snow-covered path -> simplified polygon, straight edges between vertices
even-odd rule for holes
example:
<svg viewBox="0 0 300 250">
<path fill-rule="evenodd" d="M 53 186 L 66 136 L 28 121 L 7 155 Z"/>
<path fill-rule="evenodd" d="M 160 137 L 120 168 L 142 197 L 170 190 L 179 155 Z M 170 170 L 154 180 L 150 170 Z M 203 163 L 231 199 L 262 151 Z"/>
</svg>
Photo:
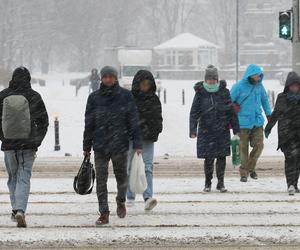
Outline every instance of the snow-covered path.
<svg viewBox="0 0 300 250">
<path fill-rule="evenodd" d="M 229 177 L 226 181 L 229 192 L 225 194 L 221 194 L 215 191 L 209 194 L 202 194 L 203 178 L 155 178 L 155 196 L 159 202 L 157 208 L 149 213 L 144 212 L 142 200 L 139 196 L 134 206 L 128 207 L 128 215 L 124 220 L 116 217 L 114 200 L 116 188 L 114 179 L 109 179 L 109 198 L 111 209 L 111 220 L 109 226 L 102 228 L 94 228 L 94 222 L 97 218 L 97 201 L 95 193 L 85 196 L 75 195 L 72 189 L 72 179 L 66 178 L 56 179 L 34 178 L 32 182 L 32 191 L 27 217 L 29 229 L 15 229 L 14 223 L 10 222 L 8 195 L 4 179 L 0 179 L 0 247 L 57 247 L 88 246 L 96 244 L 112 245 L 117 246 L 121 244 L 129 246 L 147 243 L 151 245 L 168 243 L 213 244 L 221 243 L 227 245 L 234 244 L 241 245 L 300 244 L 300 195 L 288 196 L 285 191 L 285 183 L 282 177 L 261 178 L 257 181 L 250 181 L 246 184 L 242 183 L 235 177 Z"/>
</svg>

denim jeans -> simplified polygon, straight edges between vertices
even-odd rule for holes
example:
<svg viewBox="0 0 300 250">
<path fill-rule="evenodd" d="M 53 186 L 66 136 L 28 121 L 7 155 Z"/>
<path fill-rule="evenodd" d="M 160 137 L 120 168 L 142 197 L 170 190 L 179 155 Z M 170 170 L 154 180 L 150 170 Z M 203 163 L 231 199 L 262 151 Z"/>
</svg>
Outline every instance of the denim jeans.
<svg viewBox="0 0 300 250">
<path fill-rule="evenodd" d="M 30 181 L 32 173 L 32 169 L 35 158 L 36 152 L 33 150 L 13 150 L 9 151 L 4 151 L 6 168 L 8 175 L 8 180 L 7 184 L 9 189 L 11 202 L 12 210 L 21 210 L 26 212 L 30 190 Z"/>
<path fill-rule="evenodd" d="M 121 153 L 117 154 L 109 154 L 101 152 L 94 152 L 95 156 L 96 181 L 97 196 L 99 205 L 99 210 L 100 214 L 109 212 L 107 183 L 108 179 L 108 171 L 109 161 L 112 160 L 114 174 L 116 179 L 117 185 L 117 194 L 116 201 L 122 203 L 126 201 L 127 183 L 127 162 L 128 152 Z"/>
<path fill-rule="evenodd" d="M 147 182 L 147 189 L 144 191 L 143 196 L 144 200 L 146 200 L 153 197 L 153 168 L 154 148 L 154 142 L 148 141 L 143 141 L 142 148 L 143 148 L 142 155 L 143 161 L 145 165 L 145 171 Z M 130 143 L 129 155 L 128 160 L 128 178 L 130 178 L 131 167 L 131 163 L 135 152 L 132 148 L 132 143 Z M 135 194 L 131 191 L 129 186 L 128 185 L 127 198 L 129 200 L 134 200 L 135 198 Z"/>
</svg>

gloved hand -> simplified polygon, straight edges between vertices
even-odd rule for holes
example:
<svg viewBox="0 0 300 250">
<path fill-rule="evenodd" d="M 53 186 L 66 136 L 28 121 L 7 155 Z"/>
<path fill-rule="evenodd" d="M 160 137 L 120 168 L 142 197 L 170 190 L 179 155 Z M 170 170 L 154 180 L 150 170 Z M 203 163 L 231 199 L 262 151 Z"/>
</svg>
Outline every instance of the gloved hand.
<svg viewBox="0 0 300 250">
<path fill-rule="evenodd" d="M 239 113 L 240 111 L 240 105 L 236 102 L 234 102 L 234 109 L 236 113 Z"/>
<path fill-rule="evenodd" d="M 267 116 L 267 121 L 269 122 L 271 118 L 271 116 Z"/>
<path fill-rule="evenodd" d="M 264 131 L 265 135 L 265 137 L 267 140 L 269 136 L 271 132 L 272 131 L 267 130 Z"/>
</svg>

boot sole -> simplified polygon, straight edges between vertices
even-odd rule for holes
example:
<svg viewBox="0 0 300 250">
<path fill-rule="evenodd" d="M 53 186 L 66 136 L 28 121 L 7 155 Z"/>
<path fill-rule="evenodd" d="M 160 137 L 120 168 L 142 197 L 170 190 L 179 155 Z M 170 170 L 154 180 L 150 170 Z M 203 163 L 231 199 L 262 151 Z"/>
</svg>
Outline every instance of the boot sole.
<svg viewBox="0 0 300 250">
<path fill-rule="evenodd" d="M 148 208 L 145 208 L 145 211 L 149 211 L 153 210 L 156 206 L 157 204 L 157 200 L 152 200 L 154 201 L 151 201 Z"/>
<path fill-rule="evenodd" d="M 17 227 L 22 228 L 26 228 L 27 226 L 25 219 L 25 217 L 21 215 L 18 215 L 18 213 L 15 217 L 15 218 L 17 222 Z"/>
</svg>

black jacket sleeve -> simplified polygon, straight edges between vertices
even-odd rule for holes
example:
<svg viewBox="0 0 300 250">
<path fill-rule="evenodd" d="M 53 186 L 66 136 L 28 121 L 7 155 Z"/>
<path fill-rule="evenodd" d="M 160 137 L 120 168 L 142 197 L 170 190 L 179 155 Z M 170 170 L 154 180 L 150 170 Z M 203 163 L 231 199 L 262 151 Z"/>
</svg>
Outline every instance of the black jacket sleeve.
<svg viewBox="0 0 300 250">
<path fill-rule="evenodd" d="M 86 107 L 85 116 L 85 125 L 83 139 L 83 151 L 85 151 L 90 152 L 92 147 L 93 141 L 93 135 L 95 127 L 95 116 L 93 104 L 93 99 L 91 94 L 88 98 Z"/>
<path fill-rule="evenodd" d="M 199 93 L 197 91 L 196 93 L 193 100 L 192 106 L 190 112 L 190 137 L 193 135 L 197 135 L 198 120 L 199 120 L 201 114 L 200 103 L 200 99 L 201 97 Z"/>
<path fill-rule="evenodd" d="M 133 142 L 133 148 L 136 149 L 142 149 L 142 138 L 141 133 L 138 122 L 139 118 L 138 117 L 138 111 L 133 97 L 131 93 L 129 93 L 128 108 L 127 114 L 128 118 L 128 124 L 129 134 L 131 135 Z"/>
<path fill-rule="evenodd" d="M 233 130 L 233 134 L 236 134 L 240 132 L 240 127 L 238 117 L 234 109 L 234 106 L 231 99 L 230 92 L 228 91 L 226 91 L 226 102 L 229 108 L 228 114 L 229 116 L 229 121 L 231 126 Z"/>
<path fill-rule="evenodd" d="M 162 132 L 163 128 L 163 123 L 162 112 L 162 108 L 161 103 L 158 97 L 155 94 L 155 110 L 154 114 L 155 114 L 154 120 L 156 121 L 156 130 L 158 134 Z"/>
<path fill-rule="evenodd" d="M 34 128 L 34 140 L 37 147 L 39 147 L 44 139 L 46 135 L 48 129 L 49 123 L 49 119 L 47 111 L 44 103 L 42 97 L 37 92 L 33 97 L 31 101 L 31 108 L 32 120 Z"/>
<path fill-rule="evenodd" d="M 281 94 L 279 94 L 276 101 L 275 106 L 269 121 L 265 128 L 266 133 L 267 132 L 271 132 L 272 129 L 275 125 L 279 119 L 279 117 L 283 114 L 284 106 L 285 106 L 284 101 L 284 96 Z"/>
</svg>

